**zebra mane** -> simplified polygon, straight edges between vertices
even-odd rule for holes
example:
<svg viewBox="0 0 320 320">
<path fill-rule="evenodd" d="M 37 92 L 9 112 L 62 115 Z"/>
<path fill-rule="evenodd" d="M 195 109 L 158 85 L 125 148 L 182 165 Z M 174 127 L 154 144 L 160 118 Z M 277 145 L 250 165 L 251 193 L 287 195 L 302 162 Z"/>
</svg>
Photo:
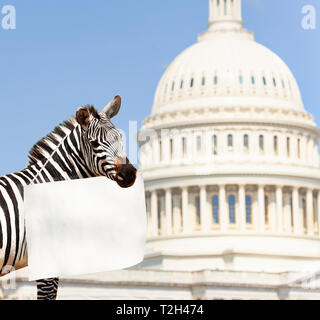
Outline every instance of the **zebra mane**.
<svg viewBox="0 0 320 320">
<path fill-rule="evenodd" d="M 60 124 L 61 125 L 56 126 L 54 130 L 46 136 L 40 140 L 33 146 L 29 152 L 28 156 L 29 160 L 28 167 L 29 167 L 44 159 L 47 159 L 50 154 L 55 151 L 60 143 L 78 124 L 74 118 L 67 120 Z"/>
</svg>

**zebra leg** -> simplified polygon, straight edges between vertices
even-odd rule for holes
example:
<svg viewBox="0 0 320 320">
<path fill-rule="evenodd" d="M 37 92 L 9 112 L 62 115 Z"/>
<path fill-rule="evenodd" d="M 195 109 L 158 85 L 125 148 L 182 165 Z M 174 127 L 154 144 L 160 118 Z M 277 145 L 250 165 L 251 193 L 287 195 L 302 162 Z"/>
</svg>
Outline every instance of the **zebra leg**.
<svg viewBox="0 0 320 320">
<path fill-rule="evenodd" d="M 37 286 L 37 299 L 40 300 L 56 300 L 58 288 L 59 278 L 50 278 L 48 279 L 36 280 Z"/>
</svg>

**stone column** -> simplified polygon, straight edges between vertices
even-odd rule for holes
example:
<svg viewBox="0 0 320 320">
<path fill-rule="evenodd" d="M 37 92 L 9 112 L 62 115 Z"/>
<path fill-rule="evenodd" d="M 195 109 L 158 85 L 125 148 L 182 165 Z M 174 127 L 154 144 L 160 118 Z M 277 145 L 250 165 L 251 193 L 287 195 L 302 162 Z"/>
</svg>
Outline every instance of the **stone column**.
<svg viewBox="0 0 320 320">
<path fill-rule="evenodd" d="M 200 186 L 200 208 L 201 226 L 201 231 L 208 231 L 210 226 L 210 221 L 208 215 L 209 213 L 207 203 L 207 195 L 206 186 Z"/>
<path fill-rule="evenodd" d="M 286 161 L 287 157 L 287 151 L 286 140 L 286 136 L 284 134 L 280 134 L 279 136 L 278 134 L 278 151 L 279 157 L 283 163 L 283 161 Z"/>
<path fill-rule="evenodd" d="M 182 221 L 181 220 L 181 209 L 180 196 L 179 194 L 175 194 L 172 196 L 173 202 L 173 232 L 176 233 L 180 232 L 181 230 Z"/>
<path fill-rule="evenodd" d="M 153 138 L 152 148 L 153 150 L 153 154 L 154 164 L 159 164 L 160 162 L 160 157 L 159 142 L 158 137 L 154 137 L 156 138 Z"/>
<path fill-rule="evenodd" d="M 220 1 L 220 4 L 218 8 L 219 10 L 219 15 L 220 17 L 224 15 L 224 5 L 222 1 Z"/>
<path fill-rule="evenodd" d="M 318 191 L 317 200 L 317 219 L 318 229 L 317 231 L 319 232 L 317 233 L 319 237 L 320 235 L 320 191 Z"/>
<path fill-rule="evenodd" d="M 297 187 L 294 187 L 292 193 L 293 218 L 294 232 L 296 234 L 301 234 L 302 232 L 302 225 L 300 217 L 299 206 L 299 191 Z"/>
<path fill-rule="evenodd" d="M 210 0 L 209 3 L 209 22 L 212 22 L 213 21 L 215 12 L 214 7 L 214 3 L 213 1 L 215 0 Z"/>
<path fill-rule="evenodd" d="M 241 19 L 242 13 L 241 1 L 236 1 L 235 4 L 235 16 L 239 19 Z"/>
<path fill-rule="evenodd" d="M 264 231 L 265 229 L 265 216 L 264 191 L 264 187 L 263 185 L 259 185 L 258 188 L 258 206 L 259 210 L 258 215 L 259 213 L 258 222 L 258 230 L 260 231 Z"/>
<path fill-rule="evenodd" d="M 275 193 L 272 189 L 269 194 L 269 206 L 270 230 L 273 232 L 277 231 L 276 230 L 276 224 L 277 226 L 276 217 L 276 208 Z"/>
<path fill-rule="evenodd" d="M 187 137 L 187 151 L 188 153 L 187 158 L 187 162 L 189 163 L 193 163 L 194 159 L 193 155 L 194 153 L 193 149 L 194 147 L 194 135 L 192 130 L 190 128 Z"/>
<path fill-rule="evenodd" d="M 231 0 L 227 0 L 227 15 L 229 16 L 233 16 L 233 10 L 232 12 L 233 6 L 231 4 Z"/>
<path fill-rule="evenodd" d="M 313 140 L 311 136 L 310 136 L 308 140 L 308 155 L 309 159 L 308 160 L 310 161 L 308 161 L 311 166 L 313 162 Z"/>
<path fill-rule="evenodd" d="M 246 223 L 246 213 L 245 194 L 245 186 L 243 185 L 239 185 L 238 195 L 239 203 L 239 223 L 240 231 L 245 231 Z"/>
<path fill-rule="evenodd" d="M 173 140 L 174 147 L 175 151 L 173 161 L 173 163 L 177 163 L 175 164 L 181 163 L 182 159 L 182 139 L 181 135 L 177 133 L 177 134 L 174 135 Z"/>
<path fill-rule="evenodd" d="M 188 210 L 188 187 L 183 187 L 182 190 L 182 207 L 183 225 L 183 233 L 186 233 L 190 231 L 190 226 Z"/>
<path fill-rule="evenodd" d="M 226 192 L 225 185 L 220 185 L 219 188 L 219 216 L 221 228 L 221 231 L 226 231 L 228 223 L 227 211 L 226 200 Z"/>
<path fill-rule="evenodd" d="M 292 212 L 291 214 L 292 208 L 292 191 L 291 194 L 285 191 L 284 196 L 283 212 L 284 214 L 284 228 L 285 232 L 290 233 L 292 232 L 292 228 L 291 224 L 292 224 L 291 220 Z"/>
<path fill-rule="evenodd" d="M 213 147 L 213 143 L 212 136 L 213 136 L 212 132 L 207 129 L 205 132 L 205 139 L 206 139 L 205 143 L 205 147 L 204 151 L 205 155 L 205 161 L 206 163 L 210 163 L 212 158 L 213 158 L 213 151 L 212 153 Z"/>
<path fill-rule="evenodd" d="M 157 204 L 158 206 L 157 199 L 157 192 L 158 191 L 154 190 L 152 191 L 151 192 L 151 229 L 150 227 L 151 232 L 151 236 L 155 236 L 158 235 L 157 211 L 158 211 Z"/>
<path fill-rule="evenodd" d="M 162 158 L 164 163 L 169 164 L 171 162 L 170 153 L 170 137 L 168 135 L 164 135 L 162 138 Z"/>
<path fill-rule="evenodd" d="M 219 157 L 224 156 L 225 156 L 225 152 L 224 148 L 225 144 L 224 139 L 226 139 L 226 138 L 222 131 L 221 133 L 220 131 L 218 132 L 216 132 L 217 140 L 217 147 L 218 155 Z"/>
<path fill-rule="evenodd" d="M 276 186 L 276 202 L 277 226 L 277 231 L 278 233 L 282 233 L 283 231 L 283 197 L 282 186 Z"/>
<path fill-rule="evenodd" d="M 307 234 L 309 235 L 313 235 L 314 231 L 313 218 L 313 193 L 312 189 L 307 189 L 306 202 L 307 220 Z"/>
<path fill-rule="evenodd" d="M 165 194 L 165 209 L 166 215 L 165 213 L 167 226 L 166 229 L 166 233 L 167 235 L 171 235 L 172 233 L 172 198 L 171 189 L 166 189 Z"/>
</svg>

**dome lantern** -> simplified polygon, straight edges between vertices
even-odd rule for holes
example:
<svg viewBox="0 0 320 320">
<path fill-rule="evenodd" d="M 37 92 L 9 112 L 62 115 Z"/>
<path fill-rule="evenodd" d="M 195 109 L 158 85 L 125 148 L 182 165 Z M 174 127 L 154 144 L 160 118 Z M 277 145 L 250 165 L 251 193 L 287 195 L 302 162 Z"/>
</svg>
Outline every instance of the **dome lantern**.
<svg viewBox="0 0 320 320">
<path fill-rule="evenodd" d="M 241 0 L 209 0 L 209 22 L 208 26 L 210 31 L 221 30 L 227 30 L 236 29 L 238 30 L 242 28 L 243 23 L 241 15 Z"/>
</svg>

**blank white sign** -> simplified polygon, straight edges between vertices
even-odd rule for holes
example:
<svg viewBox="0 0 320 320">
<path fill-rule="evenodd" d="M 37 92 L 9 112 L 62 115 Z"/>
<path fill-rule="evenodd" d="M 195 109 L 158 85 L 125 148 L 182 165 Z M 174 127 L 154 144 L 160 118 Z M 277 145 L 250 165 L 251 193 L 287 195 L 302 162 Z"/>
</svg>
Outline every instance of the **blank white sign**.
<svg viewBox="0 0 320 320">
<path fill-rule="evenodd" d="M 133 187 L 125 189 L 120 188 L 116 183 L 106 178 L 96 178 L 32 185 L 25 188 L 24 199 L 24 211 L 26 218 L 26 228 L 28 251 L 28 275 L 30 281 L 45 278 L 86 274 L 122 269 L 130 267 L 143 261 L 146 237 L 146 211 L 143 179 L 139 175 Z"/>
</svg>

